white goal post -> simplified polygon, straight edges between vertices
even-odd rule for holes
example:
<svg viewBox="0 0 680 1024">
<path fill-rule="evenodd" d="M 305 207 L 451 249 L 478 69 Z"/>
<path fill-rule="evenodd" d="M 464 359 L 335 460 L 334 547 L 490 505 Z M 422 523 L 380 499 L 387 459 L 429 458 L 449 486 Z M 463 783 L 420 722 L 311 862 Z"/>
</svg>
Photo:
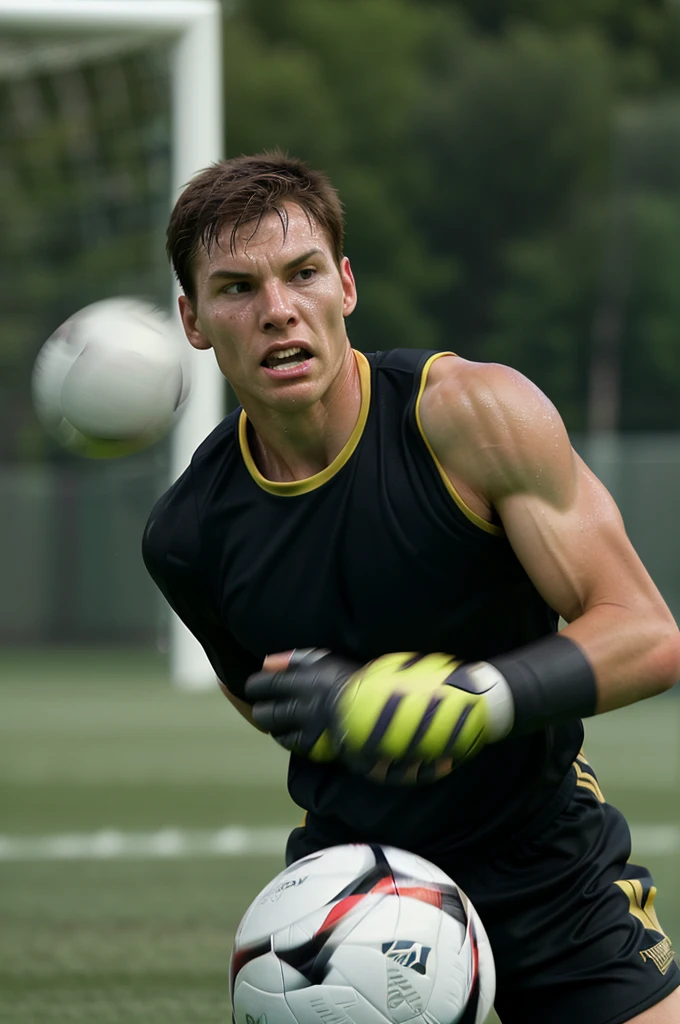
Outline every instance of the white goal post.
<svg viewBox="0 0 680 1024">
<path fill-rule="evenodd" d="M 0 0 L 0 27 L 45 35 L 54 32 L 105 37 L 114 33 L 138 41 L 143 38 L 168 40 L 172 45 L 171 71 L 172 93 L 171 196 L 168 197 L 168 211 L 182 187 L 197 171 L 223 156 L 223 125 L 221 47 L 221 10 L 218 0 Z M 192 350 L 192 389 L 185 413 L 172 434 L 171 473 L 173 480 L 185 469 L 194 449 L 224 414 L 224 391 L 223 380 L 213 359 Z M 174 614 L 170 630 L 170 669 L 173 682 L 182 689 L 201 689 L 214 686 L 214 674 L 199 644 Z"/>
</svg>

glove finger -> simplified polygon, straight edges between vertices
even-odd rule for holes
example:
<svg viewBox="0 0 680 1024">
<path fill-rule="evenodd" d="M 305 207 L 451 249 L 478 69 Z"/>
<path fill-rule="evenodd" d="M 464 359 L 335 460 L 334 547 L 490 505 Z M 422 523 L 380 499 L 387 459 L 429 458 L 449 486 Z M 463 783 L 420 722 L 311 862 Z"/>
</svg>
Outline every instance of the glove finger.
<svg viewBox="0 0 680 1024">
<path fill-rule="evenodd" d="M 286 671 L 274 673 L 262 671 L 251 675 L 246 682 L 244 691 L 246 699 L 251 703 L 264 700 L 275 700 L 288 695 L 291 691 L 291 684 L 294 678 L 293 674 Z"/>
<path fill-rule="evenodd" d="M 414 786 L 429 785 L 439 780 L 452 772 L 455 766 L 451 758 L 443 757 L 434 760 L 424 761 L 393 760 L 389 765 L 385 773 L 383 781 L 386 785 L 407 786 Z"/>
<path fill-rule="evenodd" d="M 300 728 L 304 723 L 304 716 L 297 701 L 258 701 L 253 706 L 253 717 L 256 723 L 275 737 Z"/>
<path fill-rule="evenodd" d="M 273 736 L 276 742 L 287 750 L 305 757 L 317 762 L 323 763 L 334 760 L 337 753 L 331 741 L 330 736 L 326 731 L 319 736 L 311 737 L 305 734 L 304 730 L 299 730 L 294 732 Z"/>
<path fill-rule="evenodd" d="M 365 772 L 367 778 L 387 786 L 415 786 L 419 780 L 420 762 L 411 762 L 400 760 L 393 760 L 382 758 L 375 761 L 369 772 Z"/>
<path fill-rule="evenodd" d="M 427 785 L 440 780 L 451 773 L 456 766 L 451 758 L 447 757 L 442 757 L 436 760 L 422 762 L 419 767 L 416 782 L 420 785 Z"/>
<path fill-rule="evenodd" d="M 320 660 L 330 653 L 329 649 L 323 648 L 296 648 L 293 651 L 289 660 L 289 667 L 294 668 L 311 665 Z"/>
<path fill-rule="evenodd" d="M 292 751 L 296 749 L 300 749 L 301 738 L 299 732 L 290 732 L 284 734 L 272 736 L 276 742 L 287 750 Z"/>
<path fill-rule="evenodd" d="M 343 760 L 347 767 L 373 781 L 388 786 L 412 787 L 431 784 L 451 773 L 455 766 L 451 758 L 444 757 L 433 761 L 412 761 L 400 759 L 370 758 L 353 755 L 349 757 L 344 753 Z"/>
</svg>

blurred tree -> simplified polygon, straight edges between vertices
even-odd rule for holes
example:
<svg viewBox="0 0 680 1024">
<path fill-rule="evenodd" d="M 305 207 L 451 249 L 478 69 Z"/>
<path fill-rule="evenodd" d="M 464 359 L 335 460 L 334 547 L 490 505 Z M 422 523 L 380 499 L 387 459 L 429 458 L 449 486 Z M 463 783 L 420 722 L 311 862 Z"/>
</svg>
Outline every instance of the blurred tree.
<svg viewBox="0 0 680 1024">
<path fill-rule="evenodd" d="M 526 238 L 508 241 L 502 248 L 500 255 L 502 281 L 491 300 L 489 312 L 490 326 L 482 345 L 485 358 L 511 364 L 536 382 L 557 405 L 571 430 L 586 429 L 586 411 L 592 326 L 602 259 L 603 212 L 597 204 L 574 213 L 559 231 L 549 231 Z"/>
<path fill-rule="evenodd" d="M 586 5 L 432 3 L 417 5 L 411 0 L 329 0 L 323 6 L 307 0 L 278 5 L 271 0 L 255 0 L 237 7 L 226 36 L 229 153 L 280 145 L 328 170 L 348 209 L 347 249 L 358 277 L 360 301 L 349 328 L 354 343 L 365 349 L 398 345 L 452 347 L 468 357 L 508 361 L 532 377 L 558 403 L 571 429 L 585 427 L 594 322 L 602 299 L 604 264 L 610 239 L 609 198 L 615 115 L 624 84 L 650 83 L 656 74 L 630 76 L 633 63 L 661 68 L 658 25 L 669 21 L 656 4 L 646 13 L 634 2 L 623 9 L 606 0 Z M 666 151 L 661 144 L 657 170 L 665 167 Z"/>
<path fill-rule="evenodd" d="M 486 334 L 494 327 L 494 301 L 498 291 L 509 288 L 507 252 L 516 252 L 520 239 L 532 240 L 550 235 L 552 248 L 560 232 L 567 230 L 582 203 L 592 203 L 606 181 L 612 104 L 612 94 L 607 51 L 589 36 L 580 34 L 553 40 L 533 29 L 517 29 L 502 40 L 469 38 L 458 46 L 440 37 L 440 52 L 429 68 L 433 100 L 422 113 L 418 129 L 419 145 L 430 154 L 437 204 L 423 203 L 422 217 L 435 252 L 455 251 L 462 271 L 454 295 L 441 295 L 436 309 L 451 322 L 451 343 L 473 358 L 487 358 Z M 504 351 L 496 336 L 494 345 L 495 357 L 511 362 L 522 358 L 523 346 L 513 330 Z M 575 242 L 569 231 L 569 249 Z"/>
<path fill-rule="evenodd" d="M 607 313 L 615 312 L 605 354 L 620 372 L 621 422 L 629 429 L 677 427 L 675 392 L 680 354 L 675 287 L 680 219 L 680 116 L 676 96 L 680 67 L 680 6 L 655 0 L 319 0 L 225 0 L 225 84 L 228 155 L 280 146 L 328 171 L 347 207 L 347 251 L 359 280 L 359 305 L 348 326 L 354 344 L 366 350 L 399 346 L 452 348 L 469 357 L 507 361 L 527 373 L 556 401 L 573 430 L 586 425 L 588 384 Z M 9 459 L 47 448 L 30 408 L 28 381 L 33 357 L 43 339 L 70 311 L 110 292 L 145 289 L 160 298 L 168 280 L 160 239 L 165 219 L 165 73 L 160 52 L 153 61 L 132 58 L 74 72 L 57 88 L 40 76 L 0 88 L 6 159 L 0 162 L 5 257 L 0 308 L 3 431 L 0 454 Z"/>
<path fill-rule="evenodd" d="M 625 324 L 621 346 L 623 407 L 621 427 L 632 430 L 680 430 L 680 291 L 677 284 L 680 277 L 680 202 L 658 194 L 635 196 L 632 213 L 632 241 L 634 268 L 630 292 L 627 297 Z"/>
<path fill-rule="evenodd" d="M 679 80 L 680 70 L 677 59 L 680 27 L 680 15 L 676 5 L 659 0 L 440 0 L 443 6 L 465 13 L 471 24 L 485 32 L 500 36 L 519 24 L 530 24 L 557 35 L 576 30 L 586 31 L 612 46 L 619 53 L 618 71 L 624 83 L 638 89 L 654 88 L 662 81 Z"/>
<path fill-rule="evenodd" d="M 414 146 L 411 129 L 416 110 L 425 104 L 423 70 L 434 17 L 424 19 L 420 10 L 408 0 L 294 0 L 284 5 L 268 0 L 256 0 L 238 7 L 225 35 L 226 92 L 228 113 L 227 149 L 230 156 L 278 145 L 328 171 L 348 211 L 346 249 L 358 278 L 360 301 L 349 328 L 357 347 L 436 346 L 443 340 L 429 303 L 430 297 L 452 285 L 457 271 L 450 250 L 434 257 L 419 223 L 413 196 L 422 186 L 428 156 Z"/>
</svg>

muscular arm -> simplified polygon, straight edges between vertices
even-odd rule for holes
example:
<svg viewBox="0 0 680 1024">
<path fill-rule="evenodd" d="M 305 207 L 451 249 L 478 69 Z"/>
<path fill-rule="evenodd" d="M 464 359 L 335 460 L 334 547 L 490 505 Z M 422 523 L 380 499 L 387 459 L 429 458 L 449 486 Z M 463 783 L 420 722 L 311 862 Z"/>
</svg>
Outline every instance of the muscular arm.
<svg viewBox="0 0 680 1024">
<path fill-rule="evenodd" d="M 627 537 L 619 511 L 607 491 L 573 450 L 560 416 L 545 396 L 522 375 L 504 366 L 472 363 L 444 356 L 434 364 L 420 410 L 423 429 L 445 471 L 467 502 L 489 519 L 495 510 L 519 559 L 540 594 L 568 623 L 563 633 L 577 643 L 595 669 L 598 714 L 653 695 L 672 686 L 680 675 L 680 634 L 670 612 Z"/>
<path fill-rule="evenodd" d="M 332 652 L 303 651 L 281 665 L 268 664 L 246 684 L 246 695 L 254 704 L 254 717 L 283 745 L 318 761 L 337 753 L 350 768 L 380 782 L 431 782 L 477 754 L 487 744 L 623 706 L 670 688 L 680 676 L 680 634 L 668 609 L 630 543 L 614 501 L 572 449 L 562 419 L 544 395 L 520 374 L 501 366 L 475 364 L 444 355 L 433 363 L 419 409 L 421 426 L 440 467 L 471 511 L 489 521 L 500 522 L 521 564 L 544 600 L 569 623 L 560 635 L 544 638 L 478 663 L 460 663 L 448 653 L 389 653 L 363 666 L 348 665 Z"/>
</svg>

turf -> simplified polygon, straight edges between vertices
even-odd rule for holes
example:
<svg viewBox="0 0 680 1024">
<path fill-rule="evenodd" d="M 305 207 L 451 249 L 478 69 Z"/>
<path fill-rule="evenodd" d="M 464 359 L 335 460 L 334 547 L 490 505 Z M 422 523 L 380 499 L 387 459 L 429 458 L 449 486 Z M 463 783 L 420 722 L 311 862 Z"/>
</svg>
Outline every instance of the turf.
<svg viewBox="0 0 680 1024">
<path fill-rule="evenodd" d="M 301 815 L 285 793 L 285 753 L 244 724 L 219 693 L 188 695 L 171 689 L 161 657 L 120 652 L 3 654 L 0 664 L 0 832 L 15 837 L 114 829 L 149 832 L 164 828 L 211 830 L 231 825 L 293 827 Z M 229 1021 L 227 966 L 235 925 L 256 891 L 282 867 L 282 857 L 249 855 L 241 857 L 17 861 L 0 861 L 0 1024 L 93 1024 L 215 1024 Z M 588 729 L 587 752 L 609 797 L 640 825 L 680 825 L 680 701 L 672 695 L 592 721 Z M 680 934 L 680 892 L 676 883 L 680 854 L 676 849 L 644 855 L 659 884 L 659 912 L 671 936 Z"/>
</svg>

